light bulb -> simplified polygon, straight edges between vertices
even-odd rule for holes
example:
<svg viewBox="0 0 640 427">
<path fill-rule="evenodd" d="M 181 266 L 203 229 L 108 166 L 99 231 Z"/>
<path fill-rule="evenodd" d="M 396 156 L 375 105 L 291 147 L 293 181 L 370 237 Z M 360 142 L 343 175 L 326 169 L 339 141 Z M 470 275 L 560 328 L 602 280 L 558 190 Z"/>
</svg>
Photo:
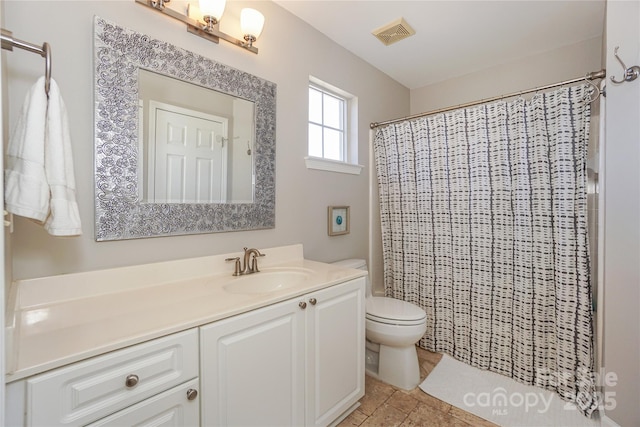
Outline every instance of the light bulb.
<svg viewBox="0 0 640 427">
<path fill-rule="evenodd" d="M 215 22 L 212 24 L 219 22 L 224 12 L 226 4 L 226 0 L 199 0 L 199 7 L 202 14 L 206 22 L 208 17 L 212 17 Z"/>
<path fill-rule="evenodd" d="M 258 11 L 254 9 L 248 8 L 244 8 L 241 12 L 241 28 L 244 35 L 245 40 L 249 41 L 249 45 L 259 37 L 263 29 L 265 17 Z"/>
</svg>

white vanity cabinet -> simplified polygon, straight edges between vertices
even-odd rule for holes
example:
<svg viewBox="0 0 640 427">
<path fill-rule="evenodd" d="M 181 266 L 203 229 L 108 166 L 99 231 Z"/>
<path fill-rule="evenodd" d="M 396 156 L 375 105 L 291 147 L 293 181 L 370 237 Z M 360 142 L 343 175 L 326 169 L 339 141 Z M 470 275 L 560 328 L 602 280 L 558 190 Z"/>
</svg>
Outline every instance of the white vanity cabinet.
<svg viewBox="0 0 640 427">
<path fill-rule="evenodd" d="M 238 253 L 16 281 L 11 284 L 10 325 L 5 332 L 7 345 L 5 421 L 7 426 L 217 426 L 327 426 L 338 422 L 357 406 L 364 393 L 365 307 L 365 279 L 362 271 L 304 259 L 302 245 L 266 249 L 260 273 L 236 277 L 232 275 L 232 266 L 224 260 L 243 255 Z"/>
<path fill-rule="evenodd" d="M 92 358 L 64 367 L 40 374 L 9 385 L 7 413 L 9 425 L 43 426 L 58 426 L 111 425 L 199 425 L 198 347 L 198 329 L 191 330 L 171 335 Z"/>
<path fill-rule="evenodd" d="M 201 351 L 202 425 L 211 426 L 241 425 L 246 426 L 276 425 L 281 426 L 327 426 L 355 405 L 364 394 L 364 358 L 365 338 L 364 277 L 353 280 L 201 327 Z"/>
</svg>

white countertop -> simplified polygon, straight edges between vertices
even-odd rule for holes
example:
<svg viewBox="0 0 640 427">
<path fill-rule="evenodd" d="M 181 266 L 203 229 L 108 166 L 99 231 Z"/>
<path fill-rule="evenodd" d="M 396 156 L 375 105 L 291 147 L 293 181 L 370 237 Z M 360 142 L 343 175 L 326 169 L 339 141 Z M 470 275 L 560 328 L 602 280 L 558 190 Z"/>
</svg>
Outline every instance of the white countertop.
<svg viewBox="0 0 640 427">
<path fill-rule="evenodd" d="M 303 259 L 301 244 L 288 247 L 265 249 L 266 257 L 260 260 L 260 272 L 253 275 L 285 269 L 303 269 L 309 273 L 301 283 L 286 289 L 256 294 L 230 293 L 223 286 L 247 276 L 232 277 L 233 263 L 224 263 L 224 257 L 239 255 L 233 254 L 58 276 L 16 282 L 11 290 L 9 315 L 13 317 L 13 325 L 7 327 L 7 343 L 8 349 L 6 382 L 11 382 L 90 357 L 208 323 L 301 295 L 366 275 L 366 272 Z"/>
</svg>

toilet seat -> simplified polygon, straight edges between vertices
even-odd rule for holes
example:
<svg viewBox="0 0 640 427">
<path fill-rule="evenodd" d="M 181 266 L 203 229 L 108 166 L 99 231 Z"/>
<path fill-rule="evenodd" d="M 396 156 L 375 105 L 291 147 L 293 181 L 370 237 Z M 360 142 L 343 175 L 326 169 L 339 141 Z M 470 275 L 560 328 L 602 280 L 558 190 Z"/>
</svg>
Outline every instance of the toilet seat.
<svg viewBox="0 0 640 427">
<path fill-rule="evenodd" d="M 423 324 L 426 319 L 426 313 L 419 307 L 411 303 L 392 298 L 384 297 L 370 297 L 366 299 L 366 319 L 373 321 L 392 325 L 405 326 L 410 326 Z"/>
</svg>

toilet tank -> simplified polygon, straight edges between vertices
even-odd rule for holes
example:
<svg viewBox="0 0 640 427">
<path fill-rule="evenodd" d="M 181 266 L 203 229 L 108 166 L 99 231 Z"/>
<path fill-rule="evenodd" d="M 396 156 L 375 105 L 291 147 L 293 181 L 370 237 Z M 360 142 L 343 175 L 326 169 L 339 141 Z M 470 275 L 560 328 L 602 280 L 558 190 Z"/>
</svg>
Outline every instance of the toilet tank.
<svg viewBox="0 0 640 427">
<path fill-rule="evenodd" d="M 336 261 L 331 264 L 343 267 L 357 269 L 367 271 L 367 267 L 366 260 L 362 259 L 352 259 L 348 259 Z M 371 282 L 368 275 L 366 278 L 366 285 L 365 296 L 368 297 L 372 296 L 372 287 Z"/>
</svg>

